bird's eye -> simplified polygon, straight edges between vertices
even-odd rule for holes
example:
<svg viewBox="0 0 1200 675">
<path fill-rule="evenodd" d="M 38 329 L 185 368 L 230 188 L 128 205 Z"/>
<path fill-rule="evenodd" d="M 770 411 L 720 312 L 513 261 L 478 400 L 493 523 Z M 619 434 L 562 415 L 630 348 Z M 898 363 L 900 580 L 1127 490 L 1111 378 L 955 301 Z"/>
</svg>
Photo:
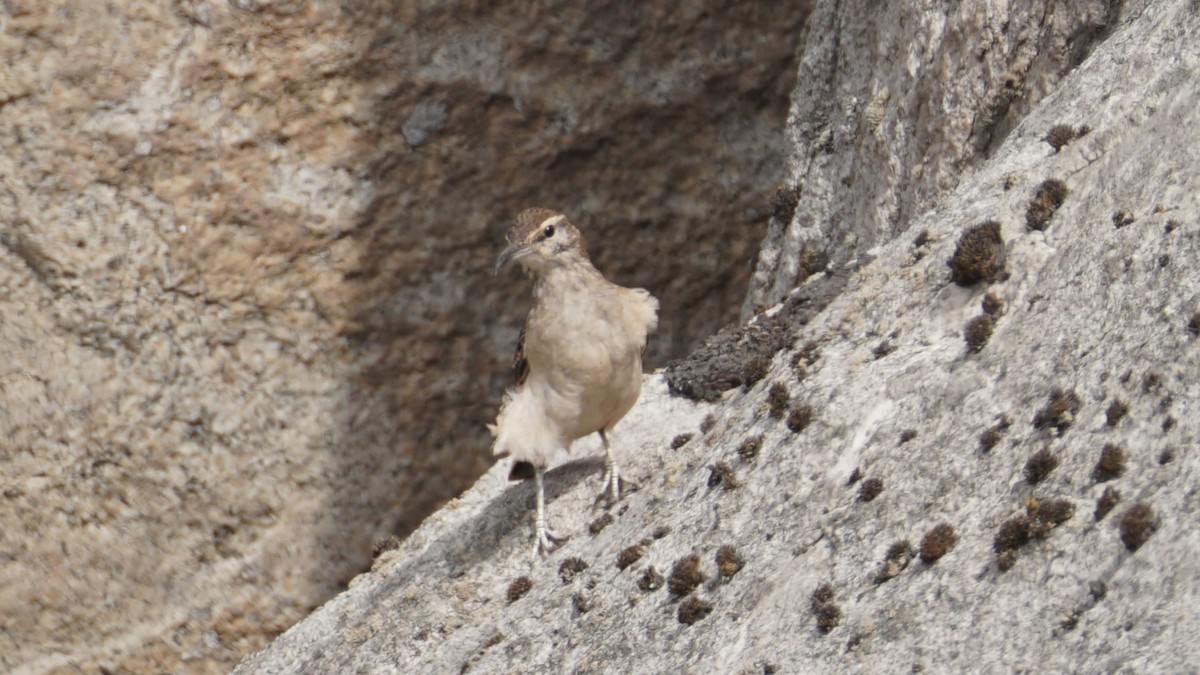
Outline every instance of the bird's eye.
<svg viewBox="0 0 1200 675">
<path fill-rule="evenodd" d="M 543 238 L 547 239 L 553 237 L 555 230 L 552 225 L 546 227 L 543 231 Z"/>
</svg>

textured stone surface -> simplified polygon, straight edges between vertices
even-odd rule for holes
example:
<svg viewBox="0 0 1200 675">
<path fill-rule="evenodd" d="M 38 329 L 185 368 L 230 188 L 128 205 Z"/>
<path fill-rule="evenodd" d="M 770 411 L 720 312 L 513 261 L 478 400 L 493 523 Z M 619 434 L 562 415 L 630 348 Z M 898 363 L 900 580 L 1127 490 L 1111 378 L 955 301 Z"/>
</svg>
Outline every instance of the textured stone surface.
<svg viewBox="0 0 1200 675">
<path fill-rule="evenodd" d="M 1056 3 L 1048 13 L 1046 2 L 1027 0 L 999 3 L 953 3 L 925 0 L 880 5 L 870 0 L 819 4 L 806 27 L 800 66 L 788 127 L 793 152 L 788 185 L 798 198 L 799 209 L 778 209 L 759 255 L 744 311 L 746 315 L 780 301 L 785 293 L 814 270 L 813 260 L 837 265 L 860 257 L 879 243 L 890 240 L 990 155 L 1013 127 L 1115 26 L 1125 4 L 1122 0 L 1072 0 Z"/>
<path fill-rule="evenodd" d="M 613 510 L 614 522 L 589 535 L 602 463 L 595 443 L 583 444 L 577 459 L 549 473 L 549 517 L 572 540 L 546 561 L 529 561 L 532 485 L 504 483 L 506 466 L 498 466 L 328 604 L 241 665 L 239 672 L 893 672 L 898 670 L 1187 671 L 1200 659 L 1200 618 L 1194 610 L 1200 540 L 1194 492 L 1200 466 L 1195 447 L 1200 343 L 1189 326 L 1200 299 L 1200 201 L 1196 188 L 1200 175 L 1200 10 L 1189 0 L 1168 0 L 1126 10 L 1111 36 L 1037 106 L 1013 123 L 1007 139 L 893 240 L 875 246 L 875 259 L 850 276 L 842 295 L 804 325 L 751 391 L 734 389 L 715 405 L 670 397 L 660 375 L 650 378 L 644 400 L 612 436 L 638 489 Z M 1008 278 L 967 288 L 951 283 L 948 263 L 962 231 L 987 219 L 1002 223 Z M 1027 231 L 1024 213 L 1041 181 L 1063 179 L 1071 191 L 1044 231 Z M 813 421 L 798 434 L 768 415 L 769 392 L 777 382 L 814 409 Z M 961 334 L 989 291 L 1004 302 L 991 339 L 978 353 L 969 353 Z M 705 581 L 681 600 L 655 580 L 695 553 Z M 943 523 L 953 528 L 956 543 L 931 565 L 917 559 L 912 544 Z M 1126 449 L 1124 472 L 1101 484 L 1091 476 L 1099 455 L 1109 442 Z M 1092 132 L 1055 152 L 1042 138 L 1056 124 L 1090 124 Z M 1022 475 L 1028 457 L 1047 447 L 1059 463 L 1035 486 Z M 732 545 L 745 564 L 733 577 L 720 578 L 716 551 Z M 1110 516 L 1097 521 L 1093 506 L 1107 488 L 1121 495 Z M 622 549 L 644 544 L 646 553 L 622 571 L 616 563 Z M 509 605 L 505 589 L 523 575 L 532 583 L 527 593 Z M 564 583 L 557 569 L 568 558 L 587 566 Z M 878 480 L 878 494 L 869 503 L 857 497 L 866 482 Z M 737 453 L 745 440 L 760 437 L 757 453 Z M 737 482 L 710 482 L 718 464 Z M 803 382 L 791 362 L 803 349 Z M 1055 424 L 1039 424 L 1052 406 Z"/>
<path fill-rule="evenodd" d="M 765 227 L 768 194 L 783 173 L 782 127 L 806 3 L 745 8 L 707 2 L 678 11 L 674 3 L 490 6 L 475 3 L 188 1 L 170 3 L 17 0 L 0 3 L 0 525 L 0 669 L 221 672 L 311 610 L 369 565 L 372 543 L 390 532 L 405 532 L 489 467 L 487 431 L 504 386 L 526 292 L 517 274 L 494 280 L 490 268 L 507 219 L 527 205 L 556 205 L 588 230 L 597 263 L 617 281 L 650 287 L 667 305 L 653 358 L 662 362 L 734 317 L 750 271 L 746 264 Z"/>
</svg>

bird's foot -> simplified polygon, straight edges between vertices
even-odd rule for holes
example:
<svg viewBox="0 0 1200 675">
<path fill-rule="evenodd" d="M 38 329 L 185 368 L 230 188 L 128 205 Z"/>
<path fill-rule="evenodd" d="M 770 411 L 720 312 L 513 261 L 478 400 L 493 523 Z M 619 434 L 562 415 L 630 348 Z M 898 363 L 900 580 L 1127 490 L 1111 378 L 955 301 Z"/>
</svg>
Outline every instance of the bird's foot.
<svg viewBox="0 0 1200 675">
<path fill-rule="evenodd" d="M 567 541 L 569 537 L 561 536 L 551 531 L 547 528 L 540 528 L 535 535 L 535 541 L 532 556 L 535 559 L 547 556 Z"/>
</svg>

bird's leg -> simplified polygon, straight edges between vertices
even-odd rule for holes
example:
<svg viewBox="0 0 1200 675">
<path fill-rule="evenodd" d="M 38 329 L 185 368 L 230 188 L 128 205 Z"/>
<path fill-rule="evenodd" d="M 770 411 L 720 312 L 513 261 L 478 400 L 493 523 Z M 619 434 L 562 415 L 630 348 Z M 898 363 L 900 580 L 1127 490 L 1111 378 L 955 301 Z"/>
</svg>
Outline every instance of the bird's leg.
<svg viewBox="0 0 1200 675">
<path fill-rule="evenodd" d="M 550 531 L 546 524 L 543 474 L 545 470 L 541 467 L 535 467 L 536 499 L 535 542 L 533 552 L 534 558 L 545 555 L 553 551 L 565 539 Z"/>
<path fill-rule="evenodd" d="M 611 496 L 611 503 L 616 504 L 620 499 L 620 476 L 619 469 L 606 437 L 605 431 L 602 428 L 599 432 L 606 455 L 605 467 L 606 471 L 605 476 L 605 484 L 602 494 L 607 493 Z"/>
</svg>

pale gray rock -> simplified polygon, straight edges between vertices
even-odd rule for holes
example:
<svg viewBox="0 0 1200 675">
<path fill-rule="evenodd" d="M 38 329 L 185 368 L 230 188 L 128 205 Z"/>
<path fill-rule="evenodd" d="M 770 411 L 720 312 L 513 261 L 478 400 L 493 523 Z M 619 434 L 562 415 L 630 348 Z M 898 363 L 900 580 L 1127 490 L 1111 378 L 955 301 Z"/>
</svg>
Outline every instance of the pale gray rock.
<svg viewBox="0 0 1200 675">
<path fill-rule="evenodd" d="M 504 463 L 436 514 L 341 594 L 238 667 L 240 673 L 345 672 L 963 672 L 1184 672 L 1200 661 L 1195 593 L 1200 577 L 1196 504 L 1199 321 L 1200 181 L 1200 13 L 1194 1 L 1170 0 L 1122 10 L 1119 26 L 1036 104 L 1010 123 L 1011 131 L 940 193 L 924 192 L 919 213 L 894 223 L 895 237 L 873 234 L 872 261 L 853 273 L 840 297 L 802 325 L 753 389 L 733 389 L 714 405 L 670 396 L 660 375 L 651 376 L 642 402 L 612 436 L 637 487 L 612 511 L 614 521 L 591 535 L 601 465 L 596 444 L 583 444 L 548 480 L 550 518 L 572 540 L 547 560 L 528 559 L 531 484 L 506 484 Z M 964 288 L 950 282 L 947 264 L 962 231 L 988 219 L 1002 223 L 1008 278 Z M 667 576 L 677 560 L 695 552 L 707 580 L 692 592 L 713 608 L 688 626 L 667 586 L 644 592 L 637 583 L 650 567 Z M 890 545 L 902 539 L 917 545 L 940 522 L 953 526 L 957 543 L 932 564 L 917 559 L 877 584 Z M 1055 510 L 1065 517 L 1002 562 L 995 546 L 1005 521 Z M 1024 214 L 1040 183 L 1051 178 L 1065 181 L 1070 193 L 1042 231 L 1027 231 Z M 770 388 L 784 384 L 793 403 L 813 406 L 813 422 L 797 433 L 767 414 Z M 969 353 L 962 332 L 989 292 L 1004 303 L 988 343 Z M 1104 445 L 1125 448 L 1125 471 L 1103 484 L 1092 476 Z M 1026 459 L 1047 447 L 1059 464 L 1035 486 L 1026 479 Z M 734 545 L 746 565 L 728 580 L 719 581 L 715 554 L 723 545 Z M 1092 129 L 1055 152 L 1042 138 L 1057 123 Z M 1122 533 L 1121 522 L 1134 503 L 1148 504 L 1154 529 Z M 976 61 L 977 51 L 949 42 L 936 53 L 951 75 L 957 60 Z M 933 20 L 922 2 L 892 17 L 899 30 Z M 1042 413 L 1055 388 L 1075 393 L 1079 407 Z M 1107 486 L 1122 495 L 1112 512 L 1097 523 L 1093 507 Z M 646 552 L 623 571 L 615 564 L 622 550 L 641 542 Z M 574 557 L 588 566 L 563 583 L 558 566 Z M 533 585 L 512 603 L 507 589 L 522 576 Z M 860 484 L 882 481 L 873 501 L 859 500 Z M 1110 426 L 1107 410 L 1119 399 L 1128 413 Z M 1136 551 L 1123 544 L 1123 535 L 1150 535 Z M 980 438 L 992 428 L 999 437 L 985 453 Z M 865 47 L 845 40 L 848 61 Z M 796 171 L 811 159 L 797 144 Z M 911 242 L 924 230 L 927 242 L 917 250 Z M 758 438 L 757 454 L 738 450 Z M 714 467 L 727 479 L 713 485 Z"/>
<path fill-rule="evenodd" d="M 1050 14 L 1044 1 L 1018 0 L 998 6 L 925 0 L 886 4 L 857 0 L 853 2 L 819 3 L 806 26 L 800 67 L 787 128 L 793 153 L 786 190 L 798 196 L 798 209 L 776 211 L 760 253 L 743 312 L 745 316 L 781 300 L 788 290 L 826 264 L 837 266 L 860 257 L 877 244 L 892 239 L 991 154 L 1012 128 L 1139 3 L 1114 0 L 1071 0 L 1056 4 Z"/>
</svg>

